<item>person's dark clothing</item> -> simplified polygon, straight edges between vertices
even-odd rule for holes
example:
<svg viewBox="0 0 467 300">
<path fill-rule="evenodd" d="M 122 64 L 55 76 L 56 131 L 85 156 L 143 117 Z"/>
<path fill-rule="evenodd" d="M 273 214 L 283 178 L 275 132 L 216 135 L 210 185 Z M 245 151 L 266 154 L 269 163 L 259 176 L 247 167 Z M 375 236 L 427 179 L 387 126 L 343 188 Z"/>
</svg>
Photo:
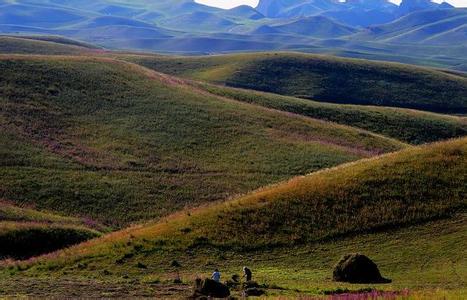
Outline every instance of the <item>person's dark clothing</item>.
<svg viewBox="0 0 467 300">
<path fill-rule="evenodd" d="M 252 273 L 250 269 L 249 268 L 245 268 L 244 270 L 245 276 L 247 281 L 251 281 L 252 279 Z"/>
</svg>

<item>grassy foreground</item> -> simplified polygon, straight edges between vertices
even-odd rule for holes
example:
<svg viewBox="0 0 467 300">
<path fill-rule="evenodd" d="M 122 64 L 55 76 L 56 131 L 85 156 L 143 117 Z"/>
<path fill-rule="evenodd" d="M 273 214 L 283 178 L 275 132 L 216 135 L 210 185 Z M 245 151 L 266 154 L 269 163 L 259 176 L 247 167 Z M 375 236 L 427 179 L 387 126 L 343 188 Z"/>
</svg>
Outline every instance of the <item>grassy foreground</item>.
<svg viewBox="0 0 467 300">
<path fill-rule="evenodd" d="M 128 259 L 123 270 L 114 272 L 114 265 L 99 261 L 98 257 L 91 261 L 83 260 L 79 266 L 95 270 L 92 272 L 71 266 L 63 269 L 44 271 L 24 270 L 20 267 L 5 267 L 0 269 L 0 296 L 75 297 L 82 295 L 89 297 L 138 297 L 179 298 L 190 295 L 192 281 L 197 276 L 208 276 L 214 267 L 219 267 L 225 281 L 233 274 L 240 274 L 242 266 L 246 264 L 253 269 L 255 280 L 269 285 L 268 297 L 274 298 L 295 299 L 299 297 L 325 298 L 324 293 L 332 293 L 341 290 L 357 291 L 361 289 L 373 289 L 391 291 L 404 291 L 402 299 L 462 299 L 466 296 L 465 283 L 467 264 L 465 257 L 465 245 L 466 218 L 460 216 L 455 220 L 440 221 L 404 229 L 358 236 L 301 246 L 295 246 L 284 249 L 263 250 L 240 254 L 229 251 L 210 248 L 197 249 L 195 254 L 184 251 L 165 252 L 161 250 L 157 251 L 144 251 L 133 257 Z M 353 285 L 341 283 L 335 283 L 330 280 L 333 266 L 343 254 L 356 251 L 367 254 L 378 264 L 382 273 L 394 281 L 389 285 Z M 175 259 L 182 265 L 180 270 L 183 284 L 176 285 L 172 283 L 176 273 L 170 262 Z M 146 268 L 138 267 L 138 263 L 144 264 Z"/>
<path fill-rule="evenodd" d="M 330 282 L 331 267 L 343 253 L 361 251 L 376 259 L 383 273 L 394 280 L 392 285 L 376 287 L 383 289 L 435 289 L 439 287 L 461 291 L 465 275 L 465 229 L 467 144 L 465 138 L 411 149 L 318 172 L 261 190 L 228 202 L 178 213 L 157 223 L 126 229 L 49 256 L 4 267 L 2 274 L 11 281 L 19 274 L 24 278 L 54 274 L 59 280 L 69 275 L 112 282 L 129 278 L 143 282 L 158 284 L 176 274 L 170 262 L 177 259 L 182 265 L 181 271 L 184 278 L 193 279 L 196 275 L 205 274 L 214 267 L 221 266 L 226 275 L 237 272 L 244 263 L 255 267 L 258 281 L 270 283 L 273 293 L 305 293 L 318 294 L 338 287 L 356 289 L 366 287 L 337 284 Z M 278 285 L 287 290 L 277 290 Z"/>
<path fill-rule="evenodd" d="M 268 53 L 225 55 L 198 57 L 149 56 L 129 56 L 124 58 L 142 65 L 165 73 L 202 80 L 234 87 L 245 88 L 332 103 L 401 107 L 438 112 L 467 113 L 467 101 L 465 97 L 467 90 L 467 78 L 447 73 L 438 70 L 393 63 L 375 62 L 365 60 L 349 59 L 326 56 L 278 52 L 280 53 Z"/>
</svg>

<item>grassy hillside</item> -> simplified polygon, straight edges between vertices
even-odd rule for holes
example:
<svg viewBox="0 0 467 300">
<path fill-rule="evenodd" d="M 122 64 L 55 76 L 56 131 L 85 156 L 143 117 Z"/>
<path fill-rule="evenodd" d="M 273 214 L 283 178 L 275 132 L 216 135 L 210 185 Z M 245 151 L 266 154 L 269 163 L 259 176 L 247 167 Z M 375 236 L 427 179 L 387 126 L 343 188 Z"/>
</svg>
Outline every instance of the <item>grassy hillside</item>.
<svg viewBox="0 0 467 300">
<path fill-rule="evenodd" d="M 70 272 L 83 278 L 92 274 L 93 278 L 113 283 L 123 276 L 143 282 L 152 282 L 161 276 L 169 279 L 175 272 L 169 262 L 174 259 L 181 261 L 183 277 L 190 279 L 219 265 L 227 272 L 238 272 L 243 264 L 253 265 L 260 280 L 311 293 L 349 285 L 331 283 L 329 277 L 332 265 L 340 255 L 348 252 L 361 251 L 375 258 L 383 273 L 394 280 L 393 284 L 382 288 L 397 289 L 408 286 L 412 289 L 441 287 L 459 289 L 463 284 L 458 279 L 465 275 L 466 260 L 462 253 L 465 246 L 465 189 L 467 146 L 465 138 L 411 149 L 318 172 L 263 189 L 231 201 L 193 210 L 181 212 L 158 223 L 132 228 L 105 236 L 51 256 L 5 268 L 1 274 L 5 278 L 15 274 L 39 276 L 46 273 L 61 274 Z M 104 273 L 96 274 L 95 270 L 104 270 Z M 354 290 L 363 286 L 351 286 Z"/>
<path fill-rule="evenodd" d="M 467 119 L 463 117 L 452 116 L 420 111 L 406 109 L 371 106 L 345 105 L 319 102 L 286 96 L 209 84 L 196 82 L 191 82 L 195 85 L 211 93 L 245 102 L 315 118 L 360 128 L 409 143 L 418 144 L 443 140 L 467 135 Z"/>
<path fill-rule="evenodd" d="M 40 39 L 40 37 L 34 38 L 10 36 L 0 36 L 0 53 L 5 54 L 31 54 L 54 55 L 78 55 L 97 51 L 97 49 L 93 49 L 77 44 L 71 44 L 72 40 L 63 39 L 59 38 L 55 39 L 51 37 Z"/>
<path fill-rule="evenodd" d="M 95 50 L 101 49 L 100 47 L 87 43 L 78 40 L 67 38 L 62 36 L 48 35 L 23 35 L 19 36 L 11 36 L 14 37 L 36 41 L 44 41 L 56 43 L 66 45 L 76 46 Z"/>
<path fill-rule="evenodd" d="M 464 136 L 467 132 L 467 123 L 464 118 L 454 117 L 394 108 L 385 108 L 332 104 L 262 93 L 205 84 L 196 84 L 196 87 L 217 95 L 232 98 L 239 101 L 251 103 L 271 108 L 303 115 L 314 118 L 356 127 L 387 136 L 409 143 L 417 144 Z M 36 37 L 6 37 L 0 38 L 3 42 L 0 46 L 0 51 L 7 53 L 58 54 L 89 54 L 90 49 L 68 47 L 64 45 L 87 45 L 78 42 L 57 37 L 38 36 Z M 148 58 L 144 56 L 125 56 L 117 55 L 122 58 L 151 66 L 147 62 Z M 464 74 L 443 70 L 439 70 L 461 78 Z M 113 52 L 106 52 L 105 55 L 114 56 Z M 41 40 L 54 42 L 45 44 Z"/>
<path fill-rule="evenodd" d="M 4 202 L 0 202 L 0 221 L 17 222 L 29 222 L 33 223 L 56 224 L 63 224 L 79 226 L 86 226 L 95 229 L 99 231 L 106 231 L 108 230 L 96 223 L 91 220 L 82 219 L 70 217 L 63 216 L 55 214 L 45 211 L 39 211 L 31 208 L 27 208 L 15 206 L 7 202 L 3 201 Z"/>
<path fill-rule="evenodd" d="M 327 102 L 401 107 L 440 112 L 463 113 L 467 112 L 467 79 L 435 70 L 399 64 L 311 55 L 287 53 L 263 53 L 261 54 L 246 54 L 198 57 L 166 57 L 160 56 L 134 57 L 133 61 L 161 72 L 188 77 L 231 86 L 276 93 Z"/>
<path fill-rule="evenodd" d="M 465 184 L 467 158 L 467 138 L 413 148 L 378 158 L 361 161 L 318 172 L 269 187 L 228 202 L 180 214 L 156 225 L 133 230 L 110 236 L 109 240 L 124 238 L 130 234 L 136 237 L 161 232 L 156 238 L 161 241 L 170 242 L 179 241 L 185 246 L 194 246 L 198 243 L 219 247 L 247 249 L 306 243 L 362 232 L 371 232 L 383 229 L 406 226 L 442 218 L 451 217 L 466 209 Z M 92 245 L 87 245 L 89 249 L 93 249 Z"/>
<path fill-rule="evenodd" d="M 90 220 L 84 220 L 75 218 L 65 217 L 49 213 L 26 208 L 20 208 L 4 202 L 0 202 L 0 242 L 2 246 L 0 250 L 0 259 L 7 258 L 22 259 L 56 250 L 100 236 L 100 231 L 107 231 L 107 229 Z"/>
<path fill-rule="evenodd" d="M 19 203 L 34 202 L 38 208 L 51 209 L 72 215 L 85 216 L 116 226 L 144 219 L 158 218 L 183 207 L 226 198 L 281 180 L 350 161 L 407 147 L 403 143 L 358 129 L 312 119 L 207 94 L 174 78 L 156 73 L 136 65 L 105 59 L 78 57 L 16 57 L 3 56 L 0 60 L 0 101 L 2 109 L 0 119 L 1 166 L 0 197 Z"/>
</svg>

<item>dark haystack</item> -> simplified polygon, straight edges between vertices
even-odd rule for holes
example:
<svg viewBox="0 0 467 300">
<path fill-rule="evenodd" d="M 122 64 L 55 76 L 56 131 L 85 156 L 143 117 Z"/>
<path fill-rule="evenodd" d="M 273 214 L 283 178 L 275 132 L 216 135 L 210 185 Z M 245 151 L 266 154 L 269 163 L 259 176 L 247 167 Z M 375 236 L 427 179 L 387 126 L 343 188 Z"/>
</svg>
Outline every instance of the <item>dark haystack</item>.
<svg viewBox="0 0 467 300">
<path fill-rule="evenodd" d="M 208 296 L 216 298 L 226 298 L 230 296 L 230 291 L 227 286 L 223 284 L 210 279 L 201 280 L 200 278 L 195 281 L 195 290 L 192 299 L 198 299 L 204 296 Z"/>
<path fill-rule="evenodd" d="M 388 283 L 392 281 L 382 277 L 378 268 L 376 264 L 370 259 L 364 255 L 356 253 L 353 254 L 348 254 L 341 258 L 341 259 L 334 268 L 333 275 L 334 281 L 354 283 Z"/>
</svg>

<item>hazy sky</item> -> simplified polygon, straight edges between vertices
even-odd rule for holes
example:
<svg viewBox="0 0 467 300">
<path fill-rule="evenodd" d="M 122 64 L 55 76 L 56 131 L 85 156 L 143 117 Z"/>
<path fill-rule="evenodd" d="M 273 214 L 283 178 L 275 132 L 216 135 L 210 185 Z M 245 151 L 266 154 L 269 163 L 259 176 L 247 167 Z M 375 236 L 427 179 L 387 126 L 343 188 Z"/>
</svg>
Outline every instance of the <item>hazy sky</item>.
<svg viewBox="0 0 467 300">
<path fill-rule="evenodd" d="M 230 8 L 245 4 L 248 5 L 255 7 L 258 3 L 259 0 L 195 0 L 195 2 L 202 3 L 208 5 L 220 7 L 225 8 Z M 450 0 L 446 1 L 454 5 L 459 6 L 467 7 L 467 0 Z M 400 3 L 401 0 L 390 0 L 395 3 Z M 441 0 L 434 0 L 434 2 L 444 2 Z"/>
</svg>

